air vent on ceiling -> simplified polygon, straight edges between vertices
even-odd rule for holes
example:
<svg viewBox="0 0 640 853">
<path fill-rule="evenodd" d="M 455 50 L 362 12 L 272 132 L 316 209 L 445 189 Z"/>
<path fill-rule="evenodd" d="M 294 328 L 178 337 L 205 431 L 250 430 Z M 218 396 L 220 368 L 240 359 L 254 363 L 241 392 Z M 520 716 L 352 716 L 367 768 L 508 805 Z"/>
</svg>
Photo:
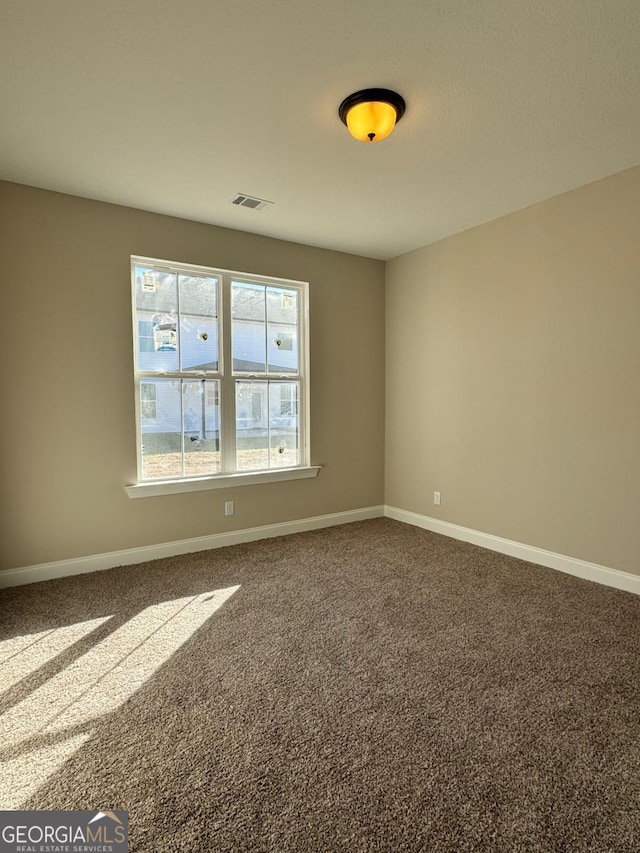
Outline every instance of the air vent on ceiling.
<svg viewBox="0 0 640 853">
<path fill-rule="evenodd" d="M 256 210 L 263 210 L 268 207 L 273 206 L 274 202 L 243 194 L 238 193 L 232 200 L 232 204 Z"/>
</svg>

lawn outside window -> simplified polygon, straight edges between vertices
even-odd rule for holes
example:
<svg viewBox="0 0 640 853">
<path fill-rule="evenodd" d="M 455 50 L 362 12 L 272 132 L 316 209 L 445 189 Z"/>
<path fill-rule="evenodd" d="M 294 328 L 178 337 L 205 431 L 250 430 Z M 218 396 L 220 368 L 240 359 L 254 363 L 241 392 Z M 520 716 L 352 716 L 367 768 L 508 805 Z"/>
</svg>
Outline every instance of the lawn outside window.
<svg viewBox="0 0 640 853">
<path fill-rule="evenodd" d="M 309 466 L 308 309 L 308 283 L 299 282 L 134 256 L 131 260 L 138 474 L 137 483 L 126 487 L 130 497 L 315 476 L 319 468 Z"/>
</svg>

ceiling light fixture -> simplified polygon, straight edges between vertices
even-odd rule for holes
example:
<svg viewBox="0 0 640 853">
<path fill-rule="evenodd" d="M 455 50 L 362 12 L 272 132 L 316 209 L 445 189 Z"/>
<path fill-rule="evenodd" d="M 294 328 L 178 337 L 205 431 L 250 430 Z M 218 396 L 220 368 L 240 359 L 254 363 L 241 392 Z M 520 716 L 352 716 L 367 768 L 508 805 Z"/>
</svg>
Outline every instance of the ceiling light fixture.
<svg viewBox="0 0 640 853">
<path fill-rule="evenodd" d="M 372 88 L 355 92 L 344 99 L 339 108 L 339 116 L 353 137 L 364 142 L 377 142 L 387 137 L 393 130 L 396 124 L 402 117 L 406 108 L 405 100 L 397 93 L 387 89 L 379 88 Z"/>
</svg>

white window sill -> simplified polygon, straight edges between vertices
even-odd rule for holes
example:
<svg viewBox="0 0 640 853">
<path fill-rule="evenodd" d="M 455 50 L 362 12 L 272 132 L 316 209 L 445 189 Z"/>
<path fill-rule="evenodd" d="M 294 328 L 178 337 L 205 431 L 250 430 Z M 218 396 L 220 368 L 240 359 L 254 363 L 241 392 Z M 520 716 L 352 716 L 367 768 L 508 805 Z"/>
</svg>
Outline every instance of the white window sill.
<svg viewBox="0 0 640 853">
<path fill-rule="evenodd" d="M 206 477 L 143 482 L 124 486 L 129 498 L 137 498 L 213 489 L 228 488 L 245 485 L 311 478 L 316 477 L 321 466 L 304 467 L 254 472 L 213 475 Z"/>
</svg>

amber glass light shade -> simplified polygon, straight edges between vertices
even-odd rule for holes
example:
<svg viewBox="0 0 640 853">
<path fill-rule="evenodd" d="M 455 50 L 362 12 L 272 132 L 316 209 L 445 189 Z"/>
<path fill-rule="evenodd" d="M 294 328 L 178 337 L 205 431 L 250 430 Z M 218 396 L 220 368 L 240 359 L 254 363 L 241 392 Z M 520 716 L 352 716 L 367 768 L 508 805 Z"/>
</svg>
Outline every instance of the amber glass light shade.
<svg viewBox="0 0 640 853">
<path fill-rule="evenodd" d="M 357 139 L 364 142 L 371 141 L 377 142 L 387 137 L 395 127 L 396 121 L 396 111 L 391 105 L 383 102 L 364 102 L 351 108 L 347 115 L 347 126 L 352 136 Z"/>
</svg>

